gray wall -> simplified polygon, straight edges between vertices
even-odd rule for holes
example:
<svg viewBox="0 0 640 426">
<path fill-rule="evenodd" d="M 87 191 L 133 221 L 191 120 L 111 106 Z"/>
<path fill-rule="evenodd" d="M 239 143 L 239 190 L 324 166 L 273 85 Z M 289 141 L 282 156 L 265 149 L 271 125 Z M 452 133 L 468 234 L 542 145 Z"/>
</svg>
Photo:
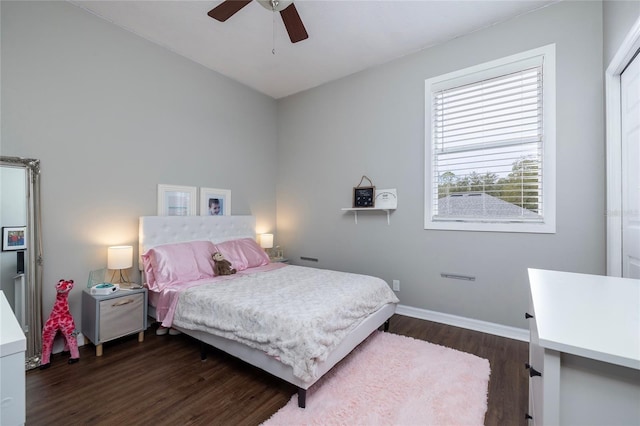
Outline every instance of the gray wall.
<svg viewBox="0 0 640 426">
<path fill-rule="evenodd" d="M 605 70 L 625 38 L 635 23 L 640 17 L 640 1 L 636 0 L 607 0 L 603 2 L 604 60 L 604 64 Z"/>
<path fill-rule="evenodd" d="M 524 313 L 527 308 L 528 292 L 527 267 L 605 274 L 605 207 L 602 9 L 601 2 L 560 2 L 535 12 L 282 100 L 278 104 L 279 121 L 277 210 L 278 242 L 285 246 L 286 254 L 300 264 L 299 256 L 317 257 L 317 266 L 377 275 L 388 281 L 399 279 L 401 304 L 525 329 Z M 557 80 L 557 233 L 552 235 L 443 231 L 424 231 L 424 79 L 556 42 Z M 343 214 L 340 209 L 351 205 L 351 190 L 365 173 L 378 188 L 398 188 L 398 209 L 391 216 L 390 227 L 382 213 L 359 214 L 357 226 L 351 214 Z M 476 282 L 442 279 L 441 271 L 476 276 Z"/>
<path fill-rule="evenodd" d="M 70 298 L 71 310 L 79 328 L 81 291 L 86 284 L 90 270 L 106 267 L 107 245 L 132 244 L 137 255 L 138 216 L 157 214 L 157 183 L 230 189 L 232 193 L 232 214 L 255 214 L 261 232 L 275 230 L 276 144 L 276 101 L 104 21 L 66 2 L 2 2 L 1 22 L 2 62 L 2 154 L 41 159 L 44 257 L 44 314 L 46 320 L 55 299 L 55 283 L 61 278 L 75 279 L 76 286 Z"/>
</svg>

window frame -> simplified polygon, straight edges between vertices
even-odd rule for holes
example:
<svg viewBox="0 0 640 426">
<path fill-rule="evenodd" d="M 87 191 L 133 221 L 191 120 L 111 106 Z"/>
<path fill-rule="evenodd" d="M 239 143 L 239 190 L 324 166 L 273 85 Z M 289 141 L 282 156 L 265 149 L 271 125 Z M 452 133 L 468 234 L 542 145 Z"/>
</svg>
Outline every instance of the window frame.
<svg viewBox="0 0 640 426">
<path fill-rule="evenodd" d="M 451 230 L 501 232 L 556 233 L 556 86 L 555 43 L 542 47 L 437 76 L 425 80 L 425 147 L 424 228 L 430 230 Z M 506 222 L 480 218 L 468 219 L 434 220 L 433 191 L 437 191 L 437 186 L 433 180 L 434 142 L 432 120 L 433 95 L 437 89 L 485 80 L 494 76 L 507 74 L 518 68 L 524 69 L 533 61 L 538 60 L 542 57 L 542 73 L 543 77 L 542 96 L 543 113 L 542 118 L 543 133 L 542 144 L 542 222 L 535 222 L 514 220 Z"/>
</svg>

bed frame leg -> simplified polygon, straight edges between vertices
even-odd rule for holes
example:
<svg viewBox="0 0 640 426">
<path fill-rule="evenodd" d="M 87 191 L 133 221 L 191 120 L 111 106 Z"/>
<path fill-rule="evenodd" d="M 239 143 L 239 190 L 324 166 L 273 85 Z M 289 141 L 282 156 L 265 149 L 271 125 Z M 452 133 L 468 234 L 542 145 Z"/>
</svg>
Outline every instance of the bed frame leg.
<svg viewBox="0 0 640 426">
<path fill-rule="evenodd" d="M 301 408 L 305 408 L 306 406 L 306 389 L 298 388 L 298 406 Z"/>
<path fill-rule="evenodd" d="M 383 327 L 384 332 L 388 332 L 389 331 L 390 323 L 390 319 L 387 319 L 384 324 Z"/>
<path fill-rule="evenodd" d="M 200 342 L 200 352 L 201 360 L 204 361 L 207 359 L 206 345 L 204 342 Z"/>
</svg>

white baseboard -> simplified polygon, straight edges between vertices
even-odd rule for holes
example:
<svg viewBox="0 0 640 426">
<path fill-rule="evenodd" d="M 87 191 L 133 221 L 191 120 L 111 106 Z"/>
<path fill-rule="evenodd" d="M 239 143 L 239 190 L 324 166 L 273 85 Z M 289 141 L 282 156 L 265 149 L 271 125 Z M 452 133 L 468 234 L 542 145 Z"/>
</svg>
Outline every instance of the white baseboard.
<svg viewBox="0 0 640 426">
<path fill-rule="evenodd" d="M 529 342 L 529 330 L 502 325 L 449 314 L 443 313 L 402 305 L 397 305 L 396 314 L 402 315 L 468 329 L 521 341 Z"/>
</svg>

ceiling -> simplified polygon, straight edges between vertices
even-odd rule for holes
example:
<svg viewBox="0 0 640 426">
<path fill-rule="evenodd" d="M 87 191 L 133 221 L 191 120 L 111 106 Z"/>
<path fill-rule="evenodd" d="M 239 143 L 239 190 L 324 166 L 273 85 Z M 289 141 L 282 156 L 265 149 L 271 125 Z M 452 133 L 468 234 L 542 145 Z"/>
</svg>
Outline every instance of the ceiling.
<svg viewBox="0 0 640 426">
<path fill-rule="evenodd" d="M 71 0 L 72 3 L 112 23 L 274 98 L 281 98 L 392 60 L 548 5 L 559 0 L 443 0 L 296 0 L 295 5 L 309 35 L 309 39 L 291 44 L 279 14 L 275 14 L 253 1 L 225 22 L 216 21 L 206 14 L 223 0 L 197 1 L 182 0 L 166 1 L 147 0 L 135 1 L 126 0 L 82 1 Z"/>
</svg>

